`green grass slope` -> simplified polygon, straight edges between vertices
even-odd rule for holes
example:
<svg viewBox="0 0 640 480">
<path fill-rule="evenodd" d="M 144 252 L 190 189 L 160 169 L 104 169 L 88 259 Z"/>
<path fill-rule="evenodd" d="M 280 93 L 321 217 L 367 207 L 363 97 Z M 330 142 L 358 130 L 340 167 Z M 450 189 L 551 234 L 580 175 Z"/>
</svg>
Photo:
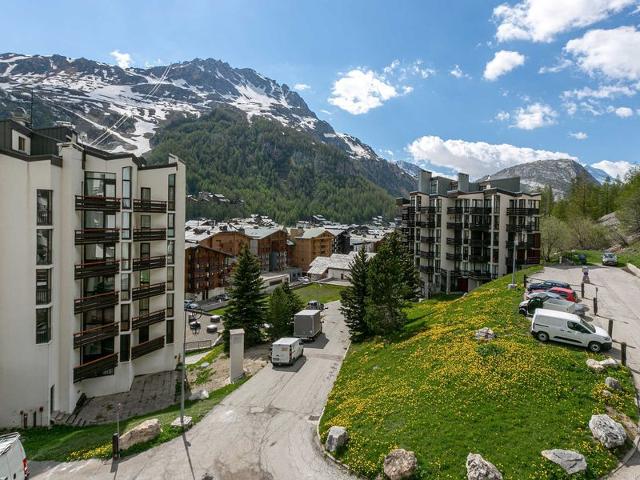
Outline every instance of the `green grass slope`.
<svg viewBox="0 0 640 480">
<path fill-rule="evenodd" d="M 357 472 L 371 478 L 381 471 L 384 456 L 393 448 L 399 447 L 415 451 L 419 462 L 419 478 L 438 479 L 466 479 L 465 459 L 469 452 L 479 453 L 498 466 L 506 479 L 565 479 L 563 471 L 540 456 L 541 450 L 556 448 L 576 449 L 587 457 L 589 472 L 571 478 L 596 478 L 614 467 L 624 450 L 609 452 L 592 439 L 587 423 L 593 413 L 605 413 L 605 398 L 601 395 L 606 374 L 594 374 L 584 364 L 589 355 L 587 351 L 553 343 L 541 344 L 529 335 L 529 321 L 517 314 L 517 305 L 523 290 L 507 291 L 511 276 L 490 283 L 461 298 L 432 300 L 414 306 L 409 310 L 410 323 L 399 338 L 390 342 L 376 340 L 352 346 L 329 398 L 321 423 L 322 440 L 331 425 L 343 425 L 349 430 L 350 442 L 337 456 Z M 620 379 L 625 392 L 615 393 L 608 405 L 637 419 L 629 371 L 623 368 L 607 374 Z M 474 330 L 489 326 L 499 335 L 495 342 L 481 343 L 473 338 Z"/>
</svg>

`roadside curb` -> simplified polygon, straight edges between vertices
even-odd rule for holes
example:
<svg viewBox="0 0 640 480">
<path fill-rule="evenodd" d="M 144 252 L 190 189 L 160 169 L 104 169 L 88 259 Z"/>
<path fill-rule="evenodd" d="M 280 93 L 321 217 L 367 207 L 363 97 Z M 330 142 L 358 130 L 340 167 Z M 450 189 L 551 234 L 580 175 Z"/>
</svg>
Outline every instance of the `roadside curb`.
<svg viewBox="0 0 640 480">
<path fill-rule="evenodd" d="M 640 277 L 640 268 L 639 268 L 631 263 L 627 263 L 626 266 L 630 273 L 637 277 Z"/>
</svg>

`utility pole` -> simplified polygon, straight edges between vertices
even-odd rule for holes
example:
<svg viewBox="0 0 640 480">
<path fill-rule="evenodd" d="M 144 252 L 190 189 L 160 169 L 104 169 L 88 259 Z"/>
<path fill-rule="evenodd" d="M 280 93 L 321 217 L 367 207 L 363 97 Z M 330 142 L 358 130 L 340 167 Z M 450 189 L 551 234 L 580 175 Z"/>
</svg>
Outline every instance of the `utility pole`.
<svg viewBox="0 0 640 480">
<path fill-rule="evenodd" d="M 30 91 L 31 92 L 30 105 L 30 110 L 29 127 L 33 129 L 33 117 L 34 97 L 34 91 L 33 86 Z"/>
<path fill-rule="evenodd" d="M 518 244 L 518 242 L 517 235 L 514 239 L 513 255 L 512 262 L 512 284 L 516 286 L 516 255 Z"/>
</svg>

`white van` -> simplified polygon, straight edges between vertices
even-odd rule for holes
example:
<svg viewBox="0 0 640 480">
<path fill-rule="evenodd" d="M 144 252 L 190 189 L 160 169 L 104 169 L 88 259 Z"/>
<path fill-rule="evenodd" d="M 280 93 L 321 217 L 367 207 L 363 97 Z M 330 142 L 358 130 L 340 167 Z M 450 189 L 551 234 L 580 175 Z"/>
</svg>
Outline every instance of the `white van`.
<svg viewBox="0 0 640 480">
<path fill-rule="evenodd" d="M 0 480 L 23 480 L 29 478 L 29 470 L 25 451 L 21 443 L 19 433 L 10 433 L 12 434 L 0 435 Z"/>
<path fill-rule="evenodd" d="M 298 358 L 302 356 L 304 350 L 302 346 L 301 339 L 297 338 L 281 338 L 273 343 L 271 349 L 271 360 L 273 365 L 292 365 Z"/>
<path fill-rule="evenodd" d="M 539 341 L 544 342 L 551 340 L 586 347 L 593 352 L 599 352 L 605 350 L 609 350 L 612 346 L 612 340 L 605 330 L 599 327 L 591 325 L 576 315 L 570 313 L 546 309 L 537 309 L 534 314 L 531 325 L 531 334 L 535 336 Z"/>
</svg>

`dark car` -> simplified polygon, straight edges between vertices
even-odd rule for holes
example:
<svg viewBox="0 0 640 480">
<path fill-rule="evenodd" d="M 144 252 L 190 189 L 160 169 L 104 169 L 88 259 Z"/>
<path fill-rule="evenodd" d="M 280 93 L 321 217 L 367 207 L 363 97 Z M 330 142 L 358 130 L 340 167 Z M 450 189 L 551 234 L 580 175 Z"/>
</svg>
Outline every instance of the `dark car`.
<svg viewBox="0 0 640 480">
<path fill-rule="evenodd" d="M 545 280 L 545 281 L 537 283 L 528 284 L 527 289 L 529 291 L 546 291 L 552 288 L 556 287 L 561 288 L 570 289 L 571 287 L 569 283 L 553 280 Z"/>
</svg>

